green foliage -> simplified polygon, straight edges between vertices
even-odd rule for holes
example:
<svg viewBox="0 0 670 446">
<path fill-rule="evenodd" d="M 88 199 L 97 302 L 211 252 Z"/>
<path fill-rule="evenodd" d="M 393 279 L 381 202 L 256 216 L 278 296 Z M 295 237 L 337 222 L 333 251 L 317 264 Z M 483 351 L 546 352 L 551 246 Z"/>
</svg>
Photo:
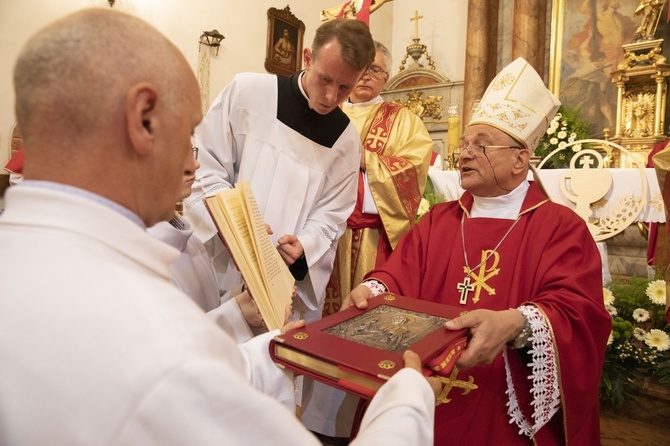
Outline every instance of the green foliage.
<svg viewBox="0 0 670 446">
<path fill-rule="evenodd" d="M 550 123 L 549 127 L 535 150 L 535 155 L 544 158 L 554 150 L 575 141 L 591 138 L 592 132 L 592 125 L 587 119 L 583 118 L 579 109 L 573 108 L 569 108 L 561 106 L 557 114 Z M 543 167 L 548 168 L 564 168 L 569 167 L 571 158 L 579 151 L 589 148 L 588 144 L 584 145 L 576 144 L 553 155 Z"/>
</svg>

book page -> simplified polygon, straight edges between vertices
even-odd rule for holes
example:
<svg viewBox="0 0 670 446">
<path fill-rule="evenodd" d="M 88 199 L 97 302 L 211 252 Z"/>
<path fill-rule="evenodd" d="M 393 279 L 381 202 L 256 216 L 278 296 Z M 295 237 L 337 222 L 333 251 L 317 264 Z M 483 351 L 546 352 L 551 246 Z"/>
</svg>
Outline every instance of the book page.
<svg viewBox="0 0 670 446">
<path fill-rule="evenodd" d="M 295 281 L 287 266 L 268 235 L 267 230 L 249 183 L 244 182 L 235 185 L 241 189 L 246 207 L 246 213 L 251 237 L 255 247 L 261 274 L 277 318 L 283 321 L 286 306 L 291 304 L 291 298 Z"/>
<path fill-rule="evenodd" d="M 207 207 L 218 229 L 220 237 L 227 248 L 233 261 L 244 279 L 250 295 L 254 300 L 263 319 L 270 330 L 283 327 L 283 312 L 281 320 L 276 319 L 275 311 L 269 303 L 269 298 L 260 271 L 257 258 L 254 251 L 253 243 L 250 237 L 244 214 L 239 190 L 232 189 L 219 192 L 214 196 L 206 199 Z"/>
</svg>

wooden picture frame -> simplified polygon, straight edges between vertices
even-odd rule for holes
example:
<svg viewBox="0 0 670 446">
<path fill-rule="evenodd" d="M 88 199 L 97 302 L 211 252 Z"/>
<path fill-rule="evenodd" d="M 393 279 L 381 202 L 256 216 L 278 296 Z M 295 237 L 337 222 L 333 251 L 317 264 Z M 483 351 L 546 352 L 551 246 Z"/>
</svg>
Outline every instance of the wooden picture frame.
<svg viewBox="0 0 670 446">
<path fill-rule="evenodd" d="M 603 0 L 552 0 L 552 12 L 548 87 L 566 107 L 579 109 L 583 117 L 592 123 L 593 138 L 602 138 L 604 128 L 609 128 L 612 136 L 616 124 L 617 90 L 611 79 L 610 74 L 624 58 L 622 45 L 634 42 L 633 34 L 639 23 L 639 19 L 633 15 L 639 2 L 634 0 L 614 2 Z M 594 37 L 592 31 L 594 22 L 598 24 L 599 35 Z"/>
<path fill-rule="evenodd" d="M 299 72 L 302 66 L 303 39 L 305 27 L 304 23 L 298 19 L 292 14 L 288 5 L 283 9 L 270 8 L 267 13 L 268 21 L 267 43 L 265 64 L 265 68 L 268 72 L 276 74 L 290 75 Z"/>
</svg>

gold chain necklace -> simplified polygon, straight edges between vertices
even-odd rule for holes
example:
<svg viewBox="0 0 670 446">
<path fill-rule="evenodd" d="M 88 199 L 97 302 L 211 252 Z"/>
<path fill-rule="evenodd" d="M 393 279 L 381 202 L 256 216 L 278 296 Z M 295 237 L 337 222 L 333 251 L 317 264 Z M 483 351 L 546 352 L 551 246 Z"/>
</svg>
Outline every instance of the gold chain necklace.
<svg viewBox="0 0 670 446">
<path fill-rule="evenodd" d="M 465 267 L 465 271 L 466 275 L 462 283 L 457 284 L 457 288 L 460 293 L 460 304 L 466 304 L 468 293 L 475 290 L 475 285 L 470 283 L 471 273 L 478 269 L 488 261 L 490 257 L 494 255 L 503 242 L 511 232 L 512 230 L 521 219 L 522 214 L 519 214 L 516 219 L 497 244 L 481 262 L 473 268 L 470 268 L 465 242 L 464 227 L 465 211 L 462 216 L 460 227 L 461 231 L 462 246 L 464 255 Z"/>
</svg>

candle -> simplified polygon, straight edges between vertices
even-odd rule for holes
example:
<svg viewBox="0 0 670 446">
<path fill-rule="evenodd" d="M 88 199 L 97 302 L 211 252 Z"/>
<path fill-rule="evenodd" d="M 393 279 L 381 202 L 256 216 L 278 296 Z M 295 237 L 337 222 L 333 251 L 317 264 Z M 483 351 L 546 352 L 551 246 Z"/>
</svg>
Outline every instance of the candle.
<svg viewBox="0 0 670 446">
<path fill-rule="evenodd" d="M 459 144 L 460 138 L 460 117 L 458 104 L 452 104 L 448 106 L 447 115 L 448 144 L 447 151 L 447 157 L 449 164 L 449 169 L 455 169 L 455 152 Z"/>
</svg>

